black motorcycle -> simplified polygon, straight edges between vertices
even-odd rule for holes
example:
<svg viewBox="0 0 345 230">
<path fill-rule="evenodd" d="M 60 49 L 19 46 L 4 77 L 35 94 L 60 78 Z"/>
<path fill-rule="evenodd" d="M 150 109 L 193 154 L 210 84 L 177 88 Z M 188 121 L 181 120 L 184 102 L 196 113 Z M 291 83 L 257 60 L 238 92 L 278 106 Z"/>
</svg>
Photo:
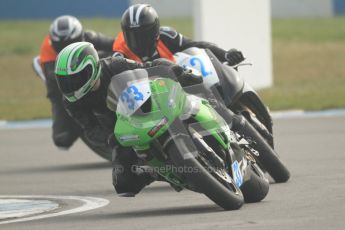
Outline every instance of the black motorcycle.
<svg viewBox="0 0 345 230">
<path fill-rule="evenodd" d="M 210 50 L 193 47 L 175 54 L 176 63 L 197 72 L 196 74 L 201 74 L 203 77 L 204 86 L 212 92 L 218 102 L 222 103 L 228 108 L 236 114 L 242 115 L 261 136 L 263 137 L 273 150 L 274 146 L 273 129 L 272 130 L 273 123 L 268 109 L 262 101 L 257 93 L 239 74 L 237 70 L 238 66 L 231 67 L 225 63 L 220 62 L 214 54 Z M 289 179 L 290 175 L 288 170 L 279 158 L 277 153 L 275 152 L 274 157 L 264 157 L 264 153 L 259 155 L 257 160 L 262 168 L 266 169 L 266 170 L 276 182 L 285 182 Z"/>
</svg>

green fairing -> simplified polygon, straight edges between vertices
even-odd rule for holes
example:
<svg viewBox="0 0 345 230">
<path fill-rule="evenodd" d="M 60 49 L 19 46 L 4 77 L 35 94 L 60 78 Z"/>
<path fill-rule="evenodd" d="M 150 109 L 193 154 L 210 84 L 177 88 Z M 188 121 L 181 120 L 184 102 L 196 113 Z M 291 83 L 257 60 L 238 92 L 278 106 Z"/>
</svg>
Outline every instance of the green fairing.
<svg viewBox="0 0 345 230">
<path fill-rule="evenodd" d="M 175 119 L 182 115 L 186 108 L 187 95 L 179 84 L 170 79 L 164 78 L 161 78 L 150 81 L 152 106 L 151 112 L 144 115 L 134 115 L 127 117 L 117 113 L 117 120 L 114 132 L 115 136 L 121 145 L 133 147 L 136 150 L 146 150 L 150 148 L 150 143 L 167 131 L 170 126 Z M 221 126 L 226 124 L 222 118 L 216 113 L 206 100 L 201 100 L 199 112 L 193 118 L 214 137 L 220 144 L 226 150 L 230 148 L 230 144 L 225 131 Z M 170 169 L 166 166 L 165 162 L 161 161 L 156 158 L 153 158 L 146 163 L 155 169 L 158 169 L 158 173 L 168 181 L 180 187 L 184 187 L 184 183 L 179 179 L 171 168 Z M 161 122 L 166 117 L 167 121 L 154 135 L 150 136 L 149 132 Z"/>
<path fill-rule="evenodd" d="M 220 126 L 220 122 L 224 124 L 225 125 L 226 124 L 222 118 L 216 113 L 206 100 L 202 100 L 202 103 L 201 103 L 199 112 L 196 114 L 194 118 L 199 122 L 201 126 L 211 134 L 222 146 L 226 151 L 230 148 L 230 144 L 224 131 Z"/>
<path fill-rule="evenodd" d="M 151 112 L 145 115 L 133 115 L 130 117 L 126 117 L 117 113 L 117 117 L 118 117 L 114 131 L 115 136 L 122 146 L 131 146 L 137 150 L 144 150 L 149 149 L 149 145 L 152 140 L 157 138 L 164 133 L 178 116 L 182 114 L 185 105 L 186 95 L 180 85 L 171 79 L 164 79 L 160 78 L 151 81 L 150 84 L 152 94 L 151 98 L 152 102 L 152 107 Z M 167 119 L 167 123 L 152 136 L 152 137 L 148 134 L 165 116 Z M 169 107 L 168 103 L 172 90 L 175 86 L 177 95 L 173 98 L 174 102 Z M 121 140 L 121 137 L 132 136 L 138 136 L 137 140 Z"/>
</svg>

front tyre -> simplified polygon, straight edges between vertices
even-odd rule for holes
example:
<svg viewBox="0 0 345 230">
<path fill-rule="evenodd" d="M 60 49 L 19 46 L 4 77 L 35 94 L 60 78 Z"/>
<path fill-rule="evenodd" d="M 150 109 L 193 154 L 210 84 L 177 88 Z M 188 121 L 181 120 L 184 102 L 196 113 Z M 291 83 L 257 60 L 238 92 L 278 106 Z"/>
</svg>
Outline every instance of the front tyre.
<svg viewBox="0 0 345 230">
<path fill-rule="evenodd" d="M 244 204 L 244 199 L 241 190 L 233 183 L 225 183 L 221 179 L 216 177 L 213 173 L 206 169 L 197 151 L 192 148 L 194 145 L 189 135 L 180 135 L 174 136 L 173 140 L 166 147 L 166 152 L 176 167 L 182 167 L 189 170 L 184 170 L 179 174 L 187 184 L 191 185 L 196 190 L 204 194 L 222 208 L 226 210 L 235 210 L 240 208 Z"/>
</svg>

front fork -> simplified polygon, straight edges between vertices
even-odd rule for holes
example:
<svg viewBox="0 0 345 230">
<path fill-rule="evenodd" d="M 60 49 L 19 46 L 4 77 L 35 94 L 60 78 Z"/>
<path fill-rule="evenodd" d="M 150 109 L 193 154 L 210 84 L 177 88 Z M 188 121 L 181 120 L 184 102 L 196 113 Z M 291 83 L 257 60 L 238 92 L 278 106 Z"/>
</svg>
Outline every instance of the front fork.
<svg viewBox="0 0 345 230">
<path fill-rule="evenodd" d="M 244 110 L 241 112 L 243 115 L 252 125 L 264 138 L 272 148 L 273 150 L 274 148 L 274 143 L 273 136 L 265 126 L 261 123 L 253 112 L 249 110 Z"/>
<path fill-rule="evenodd" d="M 194 106 L 198 103 L 198 110 L 194 109 L 192 110 L 196 112 L 192 116 L 196 121 L 197 125 L 190 124 L 190 129 L 194 130 L 197 126 L 199 130 L 196 132 L 200 137 L 195 137 L 197 143 L 199 139 L 201 148 L 205 149 L 212 161 L 215 162 L 218 167 L 222 167 L 226 169 L 235 182 L 235 184 L 239 187 L 247 180 L 244 177 L 249 164 L 244 152 L 237 143 L 236 135 L 231 130 L 235 114 L 231 113 L 224 105 L 220 104 L 213 107 L 205 100 L 196 100 L 192 95 L 188 99 L 194 99 Z M 211 134 L 214 139 L 222 148 L 226 155 L 225 157 L 220 158 L 220 154 L 216 154 L 212 149 L 208 150 L 202 136 L 204 132 L 206 136 Z"/>
</svg>

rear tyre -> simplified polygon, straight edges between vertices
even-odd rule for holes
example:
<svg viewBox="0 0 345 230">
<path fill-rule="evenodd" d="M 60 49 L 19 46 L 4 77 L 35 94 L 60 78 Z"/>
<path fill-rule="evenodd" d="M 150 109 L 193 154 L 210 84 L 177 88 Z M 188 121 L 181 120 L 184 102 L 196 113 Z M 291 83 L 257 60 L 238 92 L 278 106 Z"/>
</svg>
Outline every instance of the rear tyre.
<svg viewBox="0 0 345 230">
<path fill-rule="evenodd" d="M 189 136 L 185 135 L 174 136 L 174 140 L 169 143 L 166 148 L 166 151 L 175 166 L 184 168 L 183 172 L 179 174 L 183 179 L 187 183 L 191 185 L 196 190 L 204 194 L 222 208 L 226 210 L 235 210 L 240 208 L 244 204 L 244 199 L 241 191 L 234 183 L 230 184 L 225 183 L 218 178 L 215 177 L 210 171 L 205 169 L 200 160 L 197 153 L 195 154 L 196 151 L 192 149 L 194 145 Z M 192 168 L 192 172 L 188 170 Z"/>
</svg>

